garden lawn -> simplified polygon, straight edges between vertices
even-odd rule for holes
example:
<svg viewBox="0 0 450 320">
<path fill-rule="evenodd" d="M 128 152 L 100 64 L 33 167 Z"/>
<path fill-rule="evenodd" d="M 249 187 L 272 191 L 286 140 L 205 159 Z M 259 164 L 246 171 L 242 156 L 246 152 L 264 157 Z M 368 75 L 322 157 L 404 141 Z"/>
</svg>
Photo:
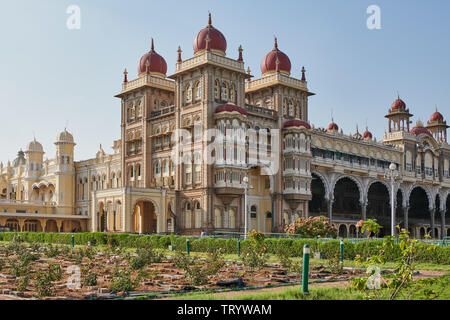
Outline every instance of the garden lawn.
<svg viewBox="0 0 450 320">
<path fill-rule="evenodd" d="M 210 294 L 206 293 L 202 294 L 191 294 L 173 297 L 172 300 L 368 300 L 361 291 L 351 288 L 348 284 L 338 283 L 330 283 L 325 286 L 321 285 L 311 285 L 309 289 L 310 293 L 309 295 L 303 294 L 300 286 L 292 287 L 287 289 L 281 288 L 263 290 L 265 292 L 255 293 L 249 293 L 244 291 L 239 293 L 235 292 L 228 293 Z M 443 293 L 435 300 L 450 300 L 450 282 L 444 289 Z M 423 295 L 414 294 L 407 300 L 423 300 Z M 443 289 L 433 285 L 430 289 L 439 290 Z M 404 300 L 408 298 L 405 296 L 401 296 L 396 300 Z M 449 277 L 448 275 L 442 278 L 449 282 Z"/>
</svg>

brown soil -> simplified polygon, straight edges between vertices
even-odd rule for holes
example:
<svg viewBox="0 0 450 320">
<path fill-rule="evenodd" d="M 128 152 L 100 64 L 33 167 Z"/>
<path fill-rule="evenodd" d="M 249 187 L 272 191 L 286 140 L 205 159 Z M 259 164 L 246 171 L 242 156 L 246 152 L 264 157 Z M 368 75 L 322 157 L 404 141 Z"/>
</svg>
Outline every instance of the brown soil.
<svg viewBox="0 0 450 320">
<path fill-rule="evenodd" d="M 82 282 L 86 275 L 83 271 L 90 267 L 97 275 L 97 283 L 96 287 L 83 286 L 79 289 L 69 289 L 66 284 L 71 275 L 67 272 L 68 267 L 77 265 L 76 256 L 71 254 L 69 249 L 53 258 L 49 258 L 46 252 L 47 248 L 42 247 L 35 251 L 30 248 L 25 249 L 27 253 L 39 255 L 39 260 L 30 262 L 29 285 L 24 293 L 17 292 L 18 280 L 12 273 L 11 261 L 19 262 L 20 258 L 13 250 L 7 251 L 5 245 L 0 245 L 0 264 L 4 266 L 0 271 L 0 300 L 36 299 L 37 290 L 35 276 L 38 271 L 46 272 L 51 264 L 60 265 L 63 272 L 61 281 L 53 282 L 54 296 L 43 299 L 84 299 L 88 297 L 104 297 L 111 296 L 110 287 L 116 265 L 121 270 L 130 270 L 128 261 L 124 255 L 117 255 L 94 251 L 91 258 L 84 257 L 79 265 L 82 272 Z M 166 258 L 164 262 L 153 264 L 145 269 L 147 276 L 141 280 L 135 291 L 139 291 L 144 294 L 151 293 L 168 292 L 173 293 L 185 291 L 185 289 L 220 289 L 216 282 L 233 280 L 241 276 L 247 287 L 287 284 L 296 284 L 299 280 L 299 274 L 289 273 L 278 265 L 268 266 L 250 276 L 241 264 L 233 261 L 228 261 L 218 274 L 210 278 L 208 285 L 193 288 L 182 270 L 176 267 L 170 258 Z M 310 273 L 310 281 L 336 279 L 346 280 L 363 275 L 363 271 L 346 270 L 340 275 L 333 275 L 324 267 L 312 267 Z M 336 286 L 347 285 L 347 280 L 335 283 L 321 283 L 313 286 Z M 443 273 L 431 271 L 424 271 L 421 276 L 439 276 Z M 138 271 L 131 271 L 131 279 L 137 278 Z M 244 291 L 244 294 L 255 292 L 264 292 L 266 289 L 259 290 Z M 222 293 L 226 296 L 240 294 L 235 292 Z M 271 291 L 283 290 L 286 286 L 279 288 L 267 289 Z"/>
</svg>

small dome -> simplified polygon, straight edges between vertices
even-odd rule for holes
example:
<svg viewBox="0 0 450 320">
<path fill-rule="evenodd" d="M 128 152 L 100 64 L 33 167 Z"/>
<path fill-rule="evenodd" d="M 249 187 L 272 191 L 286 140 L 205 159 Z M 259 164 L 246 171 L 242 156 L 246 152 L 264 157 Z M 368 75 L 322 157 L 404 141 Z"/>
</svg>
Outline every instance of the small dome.
<svg viewBox="0 0 450 320">
<path fill-rule="evenodd" d="M 37 142 L 39 141 L 33 140 L 27 146 L 26 152 L 43 152 L 43 148 L 41 144 L 41 143 Z"/>
<path fill-rule="evenodd" d="M 216 108 L 216 113 L 227 112 L 238 112 L 243 115 L 247 115 L 247 111 L 244 109 L 238 106 L 230 104 L 224 104 L 226 105 L 222 105 Z"/>
<path fill-rule="evenodd" d="M 287 121 L 284 125 L 284 128 L 299 127 L 303 127 L 307 129 L 311 129 L 311 125 L 310 127 L 309 123 L 299 120 L 289 120 L 291 121 Z"/>
<path fill-rule="evenodd" d="M 338 125 L 333 121 L 328 127 L 328 131 L 338 131 L 339 129 Z"/>
<path fill-rule="evenodd" d="M 290 75 L 291 69 L 291 63 L 289 57 L 284 53 L 278 49 L 277 39 L 275 39 L 274 49 L 265 56 L 261 63 L 261 71 L 263 75 L 267 73 L 271 73 L 279 71 Z"/>
<path fill-rule="evenodd" d="M 26 164 L 26 161 L 24 152 L 21 149 L 18 153 L 17 158 L 13 161 L 12 166 L 13 167 L 15 168 Z"/>
<path fill-rule="evenodd" d="M 227 42 L 223 34 L 218 30 L 212 26 L 211 14 L 209 14 L 209 19 L 208 26 L 200 31 L 195 38 L 193 47 L 194 51 L 194 54 L 207 49 L 207 39 L 209 39 L 209 48 L 211 51 L 215 51 L 224 55 L 226 54 Z"/>
<path fill-rule="evenodd" d="M 139 75 L 143 74 L 147 72 L 147 65 L 149 74 L 164 76 L 165 78 L 167 71 L 167 64 L 164 58 L 157 53 L 154 49 L 154 42 L 152 38 L 151 49 L 148 53 L 143 55 L 139 62 L 138 67 L 138 73 Z"/>
<path fill-rule="evenodd" d="M 392 105 L 392 110 L 404 110 L 406 109 L 406 105 L 404 101 L 399 98 L 397 100 L 396 99 Z"/>
<path fill-rule="evenodd" d="M 363 133 L 362 138 L 365 139 L 372 139 L 373 137 L 372 133 L 366 129 L 367 130 Z"/>
<path fill-rule="evenodd" d="M 444 120 L 443 115 L 436 110 L 436 112 L 431 116 L 430 121 L 431 122 L 442 122 Z"/>
<path fill-rule="evenodd" d="M 70 134 L 65 128 L 65 130 L 57 135 L 57 143 L 61 142 L 64 143 L 74 143 L 74 140 L 72 134 Z"/>
<path fill-rule="evenodd" d="M 419 120 L 416 124 L 416 125 L 410 132 L 413 134 L 417 135 L 424 134 L 428 135 L 432 137 L 432 135 L 429 130 L 424 127 L 422 122 L 420 121 Z"/>
</svg>

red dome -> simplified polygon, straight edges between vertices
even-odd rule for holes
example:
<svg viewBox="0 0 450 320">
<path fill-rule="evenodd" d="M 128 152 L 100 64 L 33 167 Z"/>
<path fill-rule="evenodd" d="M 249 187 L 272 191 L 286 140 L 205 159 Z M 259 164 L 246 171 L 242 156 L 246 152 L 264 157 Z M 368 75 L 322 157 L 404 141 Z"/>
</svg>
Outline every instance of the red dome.
<svg viewBox="0 0 450 320">
<path fill-rule="evenodd" d="M 336 123 L 332 122 L 328 127 L 328 131 L 338 131 L 339 129 L 338 125 Z"/>
<path fill-rule="evenodd" d="M 154 74 L 154 73 L 163 75 L 165 76 L 167 72 L 167 64 L 164 58 L 157 53 L 154 49 L 154 43 L 152 38 L 151 50 L 142 57 L 138 65 L 138 74 L 147 73 L 147 64 L 148 66 L 148 72 Z"/>
<path fill-rule="evenodd" d="M 244 109 L 238 106 L 230 104 L 226 104 L 218 107 L 217 107 L 215 112 L 217 113 L 226 112 L 238 112 L 242 114 L 243 115 L 247 115 L 247 111 Z"/>
<path fill-rule="evenodd" d="M 372 139 L 373 137 L 371 132 L 367 130 L 363 133 L 363 136 L 362 134 L 363 139 Z"/>
<path fill-rule="evenodd" d="M 199 32 L 196 37 L 194 41 L 194 54 L 202 50 L 205 50 L 207 45 L 207 39 L 209 34 L 209 49 L 212 51 L 218 51 L 225 55 L 227 47 L 227 42 L 223 34 L 212 26 L 211 17 L 211 13 L 209 16 L 209 21 L 208 26 Z"/>
<path fill-rule="evenodd" d="M 443 121 L 443 115 L 441 114 L 437 111 L 431 116 L 430 121 L 431 122 L 439 121 L 439 122 Z"/>
<path fill-rule="evenodd" d="M 406 109 L 406 105 L 404 101 L 399 98 L 397 100 L 396 99 L 392 105 L 392 110 L 396 110 L 401 109 L 403 110 Z"/>
<path fill-rule="evenodd" d="M 306 122 L 299 120 L 289 120 L 291 121 L 287 121 L 284 125 L 284 128 L 297 127 L 305 127 L 307 129 L 311 129 L 311 126 Z"/>
<path fill-rule="evenodd" d="M 422 122 L 418 121 L 416 125 L 410 132 L 413 134 L 417 135 L 424 134 L 428 135 L 432 137 L 432 135 L 429 130 L 424 127 L 423 126 Z"/>
<path fill-rule="evenodd" d="M 262 74 L 270 72 L 276 72 L 278 71 L 288 73 L 290 76 L 291 68 L 291 63 L 289 57 L 284 53 L 278 49 L 277 39 L 275 37 L 275 44 L 274 49 L 265 56 L 261 63 L 261 70 Z M 277 60 L 278 62 L 278 69 L 277 66 Z"/>
</svg>

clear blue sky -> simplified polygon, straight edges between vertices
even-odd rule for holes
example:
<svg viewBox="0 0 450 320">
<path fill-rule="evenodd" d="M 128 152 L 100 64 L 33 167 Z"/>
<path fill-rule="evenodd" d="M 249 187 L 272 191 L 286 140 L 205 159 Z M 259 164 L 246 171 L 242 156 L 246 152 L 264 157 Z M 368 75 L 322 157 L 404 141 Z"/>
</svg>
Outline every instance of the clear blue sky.
<svg viewBox="0 0 450 320">
<path fill-rule="evenodd" d="M 120 92 L 124 68 L 129 69 L 129 78 L 136 78 L 138 60 L 149 48 L 151 37 L 155 38 L 156 49 L 167 61 L 170 73 L 174 71 L 178 44 L 183 48 L 183 59 L 193 55 L 192 43 L 196 33 L 206 26 L 208 10 L 213 14 L 213 24 L 227 37 L 229 57 L 237 58 L 237 47 L 242 44 L 246 63 L 256 77 L 260 76 L 260 61 L 273 48 L 273 35 L 278 36 L 280 49 L 289 55 L 293 66 L 292 76 L 300 77 L 301 66 L 305 66 L 310 89 L 318 95 L 310 98 L 309 119 L 316 127 L 328 125 L 333 111 L 335 120 L 346 133 L 354 132 L 357 122 L 361 132 L 367 123 L 377 139 L 381 139 L 387 125 L 384 115 L 395 98 L 397 90 L 417 119 L 428 120 L 436 105 L 446 118 L 450 117 L 450 1 L 323 0 L 259 0 L 219 1 L 213 0 L 177 1 L 45 0 L 35 1 L 10 0 L 0 3 L 0 84 L 1 144 L 0 161 L 13 160 L 19 148 L 25 148 L 35 132 L 36 138 L 43 144 L 48 158 L 55 155 L 54 141 L 57 133 L 67 127 L 74 135 L 77 143 L 76 160 L 93 158 L 100 144 L 110 153 L 113 140 L 120 138 L 120 101 L 112 96 Z M 368 30 L 366 26 L 366 8 L 373 3 L 381 7 L 381 30 Z M 81 7 L 81 30 L 68 30 L 66 9 L 71 3 Z"/>
</svg>

